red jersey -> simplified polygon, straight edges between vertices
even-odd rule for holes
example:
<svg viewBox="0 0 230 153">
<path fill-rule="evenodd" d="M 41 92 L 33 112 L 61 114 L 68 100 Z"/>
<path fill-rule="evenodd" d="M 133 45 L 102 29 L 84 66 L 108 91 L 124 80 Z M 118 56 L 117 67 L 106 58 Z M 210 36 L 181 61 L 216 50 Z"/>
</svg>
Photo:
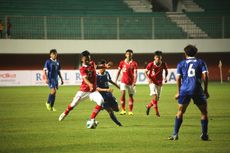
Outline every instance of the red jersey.
<svg viewBox="0 0 230 153">
<path fill-rule="evenodd" d="M 94 89 L 93 91 L 97 90 L 96 89 L 96 71 L 95 64 L 92 60 L 89 65 L 82 65 L 80 68 L 80 73 L 82 77 L 83 79 L 83 77 L 87 77 L 87 78 L 93 85 L 93 89 Z M 82 83 L 80 87 L 80 90 L 84 92 L 90 92 L 90 89 L 88 85 L 86 84 L 84 80 L 82 80 Z"/>
<path fill-rule="evenodd" d="M 128 63 L 124 60 L 120 62 L 118 69 L 120 69 L 122 71 L 122 75 L 121 82 L 126 84 L 127 85 L 131 85 L 133 84 L 135 80 L 134 79 L 134 70 L 137 70 L 138 65 L 137 62 L 136 62 L 132 60 Z"/>
<path fill-rule="evenodd" d="M 167 64 L 164 62 L 163 62 L 159 65 L 157 66 L 154 61 L 152 62 L 151 62 L 147 65 L 146 69 L 150 72 L 148 72 L 148 77 L 152 80 L 154 84 L 161 86 L 162 85 L 163 77 L 163 70 L 167 71 Z"/>
</svg>

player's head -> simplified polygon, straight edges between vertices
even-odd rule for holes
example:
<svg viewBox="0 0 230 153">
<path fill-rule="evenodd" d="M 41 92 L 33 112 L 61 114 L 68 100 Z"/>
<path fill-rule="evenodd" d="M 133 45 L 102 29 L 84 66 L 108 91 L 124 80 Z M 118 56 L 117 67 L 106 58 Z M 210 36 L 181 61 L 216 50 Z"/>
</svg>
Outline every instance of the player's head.
<svg viewBox="0 0 230 153">
<path fill-rule="evenodd" d="M 104 65 L 108 62 L 104 59 L 103 59 L 99 61 L 98 64 L 99 65 L 106 66 Z"/>
<path fill-rule="evenodd" d="M 160 63 L 161 63 L 162 57 L 162 51 L 155 51 L 154 56 L 154 60 L 157 64 Z"/>
<path fill-rule="evenodd" d="M 50 52 L 50 58 L 54 60 L 57 58 L 57 50 L 55 49 L 51 49 Z"/>
<path fill-rule="evenodd" d="M 104 59 L 103 59 L 99 61 L 97 65 L 100 66 L 105 67 L 105 66 L 107 63 L 108 62 Z M 105 71 L 105 68 L 101 68 L 100 71 L 103 72 Z"/>
<path fill-rule="evenodd" d="M 196 47 L 197 46 L 191 45 L 187 45 L 184 49 L 185 54 L 189 57 L 193 57 L 197 54 L 198 50 Z"/>
<path fill-rule="evenodd" d="M 84 64 L 89 64 L 90 60 L 91 60 L 90 53 L 90 52 L 86 50 L 82 52 L 81 55 L 81 62 Z"/>
<path fill-rule="evenodd" d="M 127 51 L 126 49 L 125 56 L 128 60 L 131 60 L 133 57 L 133 50 L 129 49 Z"/>
</svg>

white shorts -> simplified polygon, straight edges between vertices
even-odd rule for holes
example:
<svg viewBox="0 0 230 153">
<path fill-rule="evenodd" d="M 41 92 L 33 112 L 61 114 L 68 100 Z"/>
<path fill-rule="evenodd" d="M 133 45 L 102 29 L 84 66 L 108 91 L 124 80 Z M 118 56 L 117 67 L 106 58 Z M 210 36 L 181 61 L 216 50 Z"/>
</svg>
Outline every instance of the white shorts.
<svg viewBox="0 0 230 153">
<path fill-rule="evenodd" d="M 124 83 L 120 83 L 120 89 L 121 91 L 124 90 L 128 89 L 128 93 L 134 95 L 136 91 L 135 88 L 136 87 L 131 85 L 127 85 Z"/>
<path fill-rule="evenodd" d="M 162 86 L 155 85 L 154 83 L 150 83 L 149 85 L 150 91 L 150 96 L 157 95 L 157 96 L 159 100 L 160 96 L 162 90 Z"/>
<path fill-rule="evenodd" d="M 79 102 L 84 100 L 88 98 L 92 101 L 96 102 L 97 104 L 97 105 L 101 106 L 104 101 L 103 97 L 101 95 L 98 91 L 90 92 L 88 92 L 78 91 L 73 99 L 73 101 L 71 103 L 71 107 L 76 106 Z"/>
</svg>

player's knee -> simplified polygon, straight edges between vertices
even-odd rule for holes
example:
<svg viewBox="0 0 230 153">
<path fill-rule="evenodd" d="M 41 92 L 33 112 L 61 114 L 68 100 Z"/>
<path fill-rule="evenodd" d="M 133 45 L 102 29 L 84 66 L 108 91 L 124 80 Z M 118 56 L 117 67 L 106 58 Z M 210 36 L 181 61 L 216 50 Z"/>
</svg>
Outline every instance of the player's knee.
<svg viewBox="0 0 230 153">
<path fill-rule="evenodd" d="M 203 120 L 207 120 L 208 118 L 208 112 L 207 111 L 203 111 L 202 113 L 201 111 L 201 119 Z"/>
<path fill-rule="evenodd" d="M 201 120 L 208 120 L 208 116 L 206 115 L 201 115 Z"/>
<path fill-rule="evenodd" d="M 56 90 L 55 89 L 51 89 L 51 92 L 49 92 L 53 95 L 57 94 L 56 93 Z"/>
<path fill-rule="evenodd" d="M 175 115 L 179 118 L 182 118 L 184 113 L 182 110 L 178 110 L 177 114 Z"/>
<path fill-rule="evenodd" d="M 101 98 L 97 100 L 96 101 L 97 105 L 102 106 L 104 102 L 104 100 L 105 99 Z"/>
</svg>

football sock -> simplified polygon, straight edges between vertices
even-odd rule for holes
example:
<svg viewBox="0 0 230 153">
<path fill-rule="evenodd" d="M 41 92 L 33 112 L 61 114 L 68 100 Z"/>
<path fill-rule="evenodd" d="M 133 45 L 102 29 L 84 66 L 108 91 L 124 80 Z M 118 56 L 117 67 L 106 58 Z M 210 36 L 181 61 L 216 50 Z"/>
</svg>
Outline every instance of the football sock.
<svg viewBox="0 0 230 153">
<path fill-rule="evenodd" d="M 113 112 L 112 110 L 111 112 L 109 112 L 110 117 L 117 125 L 121 126 L 121 124 L 117 119 L 114 113 Z"/>
<path fill-rule="evenodd" d="M 90 119 L 95 119 L 97 115 L 100 111 L 102 107 L 103 106 L 96 105 L 91 115 Z"/>
<path fill-rule="evenodd" d="M 154 105 L 155 101 L 155 100 L 152 99 L 151 102 L 146 106 L 149 108 L 150 108 Z"/>
<path fill-rule="evenodd" d="M 205 135 L 207 135 L 208 129 L 208 120 L 206 119 L 202 120 L 201 121 L 202 133 Z"/>
<path fill-rule="evenodd" d="M 129 100 L 129 111 L 132 112 L 133 108 L 133 104 L 134 100 L 133 97 L 130 97 Z"/>
<path fill-rule="evenodd" d="M 154 100 L 152 100 L 152 102 L 154 109 L 156 113 L 159 113 L 158 108 L 158 101 Z"/>
<path fill-rule="evenodd" d="M 121 106 L 122 110 L 126 111 L 124 110 L 126 110 L 125 107 L 125 98 L 121 97 L 120 99 L 121 103 Z"/>
<path fill-rule="evenodd" d="M 53 94 L 51 100 L 51 107 L 55 106 L 54 105 L 55 100 L 56 96 L 56 94 Z"/>
<path fill-rule="evenodd" d="M 52 100 L 52 94 L 49 94 L 48 97 L 47 103 L 51 104 Z"/>
<path fill-rule="evenodd" d="M 69 115 L 68 114 L 73 108 L 71 105 L 70 103 L 64 113 L 65 115 Z"/>
<path fill-rule="evenodd" d="M 174 130 L 174 134 L 172 135 L 178 135 L 179 130 L 183 120 L 182 118 L 177 118 L 177 115 L 175 119 Z"/>
</svg>

